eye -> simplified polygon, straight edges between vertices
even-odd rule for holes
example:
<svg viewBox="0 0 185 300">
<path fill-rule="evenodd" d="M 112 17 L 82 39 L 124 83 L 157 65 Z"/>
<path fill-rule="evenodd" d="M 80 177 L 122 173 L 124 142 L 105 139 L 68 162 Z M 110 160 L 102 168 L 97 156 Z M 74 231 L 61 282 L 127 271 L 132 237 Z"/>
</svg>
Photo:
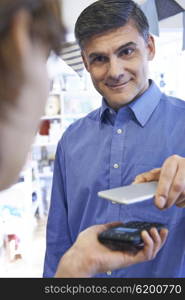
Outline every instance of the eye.
<svg viewBox="0 0 185 300">
<path fill-rule="evenodd" d="M 107 57 L 100 55 L 98 56 L 97 56 L 93 58 L 92 57 L 91 63 L 100 63 L 98 64 L 105 63 L 107 61 Z"/>
<path fill-rule="evenodd" d="M 123 49 L 120 53 L 120 56 L 129 56 L 136 50 L 134 48 L 130 47 L 128 48 Z"/>
</svg>

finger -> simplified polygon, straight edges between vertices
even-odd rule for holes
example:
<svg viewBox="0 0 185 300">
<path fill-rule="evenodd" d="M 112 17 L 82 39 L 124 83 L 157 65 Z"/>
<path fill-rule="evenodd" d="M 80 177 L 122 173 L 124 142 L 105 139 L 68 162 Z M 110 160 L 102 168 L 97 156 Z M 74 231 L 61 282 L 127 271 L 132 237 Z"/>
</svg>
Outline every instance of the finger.
<svg viewBox="0 0 185 300">
<path fill-rule="evenodd" d="M 147 179 L 145 177 L 145 173 L 143 173 L 135 177 L 135 180 L 134 178 L 133 184 L 142 183 L 147 181 Z"/>
<path fill-rule="evenodd" d="M 154 258 L 158 252 L 161 246 L 161 238 L 156 228 L 154 228 L 150 229 L 150 232 L 149 232 L 153 240 L 154 245 L 153 248 L 152 258 Z"/>
<path fill-rule="evenodd" d="M 150 234 L 153 240 L 154 244 L 152 258 L 155 258 L 157 254 L 161 248 L 164 244 L 166 240 L 168 232 L 167 228 L 166 230 L 165 228 L 160 231 L 160 234 L 156 228 L 151 228 L 150 230 Z"/>
<path fill-rule="evenodd" d="M 176 206 L 178 206 L 182 204 L 183 204 L 183 203 L 185 200 L 185 189 L 180 195 L 177 200 L 176 202 Z"/>
<path fill-rule="evenodd" d="M 165 228 L 161 229 L 159 234 L 157 229 L 156 228 L 152 228 L 149 233 L 145 231 L 142 232 L 142 238 L 145 244 L 145 248 L 143 249 L 145 252 L 145 257 L 149 260 L 154 259 L 157 254 L 161 248 L 164 244 L 167 238 L 168 232 L 169 231 Z M 150 236 L 149 234 L 150 232 Z"/>
<path fill-rule="evenodd" d="M 175 202 L 182 202 L 182 198 L 184 201 L 185 197 L 185 192 L 184 194 L 185 188 L 185 164 L 182 160 L 181 163 L 181 165 L 179 165 L 177 172 L 172 184 L 169 192 L 168 199 L 166 206 L 168 208 L 175 204 L 177 203 Z"/>
<path fill-rule="evenodd" d="M 152 239 L 147 231 L 142 231 L 141 236 L 144 243 L 144 247 L 142 251 L 141 252 L 143 256 L 143 261 L 146 260 L 150 260 L 152 258 L 154 243 Z"/>
<path fill-rule="evenodd" d="M 160 231 L 160 235 L 162 243 L 161 246 L 162 247 L 165 243 L 167 239 L 168 235 L 168 229 L 166 228 L 162 228 Z"/>
<path fill-rule="evenodd" d="M 150 172 L 156 176 L 156 177 L 160 175 L 161 169 L 162 168 L 155 168 L 150 171 Z"/>
<path fill-rule="evenodd" d="M 181 208 L 185 208 L 185 201 L 182 202 L 175 205 L 179 207 Z"/>
<path fill-rule="evenodd" d="M 139 183 L 143 182 L 154 181 L 154 180 L 157 181 L 159 179 L 160 173 L 161 168 L 157 168 L 153 169 L 147 172 L 142 173 L 135 177 L 134 183 Z"/>
<path fill-rule="evenodd" d="M 123 225 L 123 222 L 117 221 L 113 222 L 112 222 L 104 224 L 107 228 L 115 227 L 116 226 Z"/>
<path fill-rule="evenodd" d="M 163 165 L 161 169 L 158 186 L 156 194 L 155 201 L 156 206 L 160 208 L 161 209 L 165 208 L 167 201 L 170 189 L 173 181 L 178 169 L 178 159 L 175 157 L 177 156 L 172 156 L 166 160 Z"/>
<path fill-rule="evenodd" d="M 109 228 L 121 225 L 123 225 L 123 223 L 121 222 L 112 222 L 108 223 L 99 225 L 96 225 L 92 226 L 92 228 L 96 233 L 100 233 L 105 230 L 109 229 Z"/>
</svg>

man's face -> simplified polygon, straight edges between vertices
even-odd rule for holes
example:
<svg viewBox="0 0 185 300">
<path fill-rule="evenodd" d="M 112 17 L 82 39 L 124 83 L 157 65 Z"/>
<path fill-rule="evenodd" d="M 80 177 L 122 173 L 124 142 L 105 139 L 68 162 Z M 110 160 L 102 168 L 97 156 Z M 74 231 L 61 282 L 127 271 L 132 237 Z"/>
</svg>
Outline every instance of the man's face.
<svg viewBox="0 0 185 300">
<path fill-rule="evenodd" d="M 148 61 L 153 59 L 155 51 L 154 40 L 150 35 L 147 44 L 136 28 L 130 21 L 126 25 L 114 30 L 108 31 L 102 34 L 93 36 L 85 44 L 82 54 L 86 68 L 90 74 L 94 85 L 96 89 L 107 101 L 110 107 L 116 110 L 130 102 L 143 93 L 148 87 Z"/>
</svg>

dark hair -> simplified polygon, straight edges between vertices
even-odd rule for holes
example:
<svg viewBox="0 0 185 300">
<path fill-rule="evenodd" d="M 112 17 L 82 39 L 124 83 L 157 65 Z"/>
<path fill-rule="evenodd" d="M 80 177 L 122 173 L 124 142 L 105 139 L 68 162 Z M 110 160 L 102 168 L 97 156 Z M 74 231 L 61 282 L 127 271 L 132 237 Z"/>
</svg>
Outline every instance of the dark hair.
<svg viewBox="0 0 185 300">
<path fill-rule="evenodd" d="M 18 90 L 22 80 L 23 80 L 21 70 L 20 58 L 17 53 L 14 53 L 12 47 L 13 43 L 11 37 L 11 30 L 14 16 L 22 9 L 28 12 L 31 21 L 30 22 L 29 32 L 31 40 L 40 42 L 48 47 L 48 50 L 53 51 L 57 54 L 59 54 L 61 50 L 62 44 L 65 38 L 65 29 L 62 23 L 61 14 L 61 8 L 58 0 L 0 0 L 0 96 L 1 102 L 8 97 L 11 98 L 10 91 L 11 89 L 15 95 L 15 90 Z"/>
<path fill-rule="evenodd" d="M 30 29 L 30 33 L 33 38 L 40 39 L 42 42 L 47 43 L 50 48 L 57 53 L 59 53 L 61 49 L 61 45 L 65 35 L 65 29 L 62 23 L 61 18 L 61 9 L 59 4 L 59 0 L 0 0 L 0 40 L 2 41 L 3 37 L 7 36 L 9 29 L 11 26 L 12 17 L 21 9 L 24 9 L 28 11 L 32 19 L 32 25 Z"/>
<path fill-rule="evenodd" d="M 83 10 L 76 22 L 75 27 L 75 33 L 76 39 L 82 49 L 85 42 L 90 38 L 95 35 L 100 34 L 109 30 L 115 29 L 125 25 L 128 21 L 132 21 L 143 38 L 147 41 L 149 33 L 149 26 L 148 21 L 142 10 L 140 8 L 134 1 L 130 0 L 100 0 L 95 2 Z"/>
</svg>

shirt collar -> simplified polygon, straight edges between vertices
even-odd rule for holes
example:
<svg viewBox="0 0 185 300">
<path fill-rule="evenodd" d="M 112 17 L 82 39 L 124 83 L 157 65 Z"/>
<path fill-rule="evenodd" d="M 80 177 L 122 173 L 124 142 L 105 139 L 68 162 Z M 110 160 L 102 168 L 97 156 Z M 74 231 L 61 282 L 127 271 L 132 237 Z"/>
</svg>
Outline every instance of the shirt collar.
<svg viewBox="0 0 185 300">
<path fill-rule="evenodd" d="M 128 106 L 131 110 L 135 116 L 135 117 L 140 124 L 141 126 L 145 126 L 146 123 L 157 106 L 160 100 L 162 94 L 160 90 L 154 82 L 155 81 L 149 80 L 150 84 L 149 88 L 139 97 L 134 101 L 129 104 L 128 105 Z M 102 121 L 107 111 L 112 114 L 116 114 L 116 113 L 113 109 L 109 107 L 105 99 L 103 97 L 102 101 L 102 105 L 100 109 L 100 120 Z"/>
<path fill-rule="evenodd" d="M 148 89 L 139 97 L 134 101 L 128 105 L 134 114 L 137 120 L 140 124 L 141 126 L 145 126 L 145 125 L 154 111 L 158 104 L 160 100 L 162 94 L 160 90 L 155 83 L 151 80 L 150 81 L 150 85 Z"/>
<path fill-rule="evenodd" d="M 104 97 L 102 100 L 102 105 L 100 109 L 100 119 L 102 119 L 106 111 L 109 111 L 110 112 L 114 110 L 110 108 L 107 103 Z"/>
<path fill-rule="evenodd" d="M 108 105 L 105 99 L 106 98 L 102 98 L 102 106 L 100 108 L 100 122 L 104 122 L 102 121 L 109 116 L 107 116 L 108 113 L 110 117 L 111 115 L 111 118 L 115 119 L 116 115 L 116 112 L 109 106 Z"/>
</svg>

